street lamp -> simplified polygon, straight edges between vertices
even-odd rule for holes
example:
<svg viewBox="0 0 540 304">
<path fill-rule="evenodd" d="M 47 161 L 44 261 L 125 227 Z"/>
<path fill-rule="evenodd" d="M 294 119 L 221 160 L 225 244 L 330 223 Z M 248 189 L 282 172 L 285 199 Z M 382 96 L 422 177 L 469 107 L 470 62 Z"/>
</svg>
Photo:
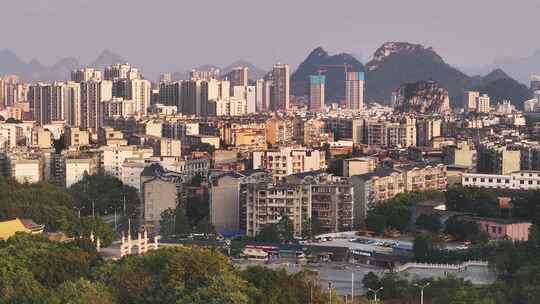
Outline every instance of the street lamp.
<svg viewBox="0 0 540 304">
<path fill-rule="evenodd" d="M 414 286 L 419 287 L 421 291 L 421 304 L 422 304 L 425 302 L 423 301 L 424 297 L 424 288 L 428 287 L 430 284 L 430 282 L 425 283 L 427 284 L 421 285 L 415 283 Z"/>
<path fill-rule="evenodd" d="M 374 301 L 376 302 L 378 301 L 377 298 L 378 291 L 379 293 L 382 289 L 383 291 L 383 287 L 378 288 L 380 289 L 374 290 L 370 288 L 368 288 L 368 291 L 370 291 L 374 293 Z"/>
</svg>

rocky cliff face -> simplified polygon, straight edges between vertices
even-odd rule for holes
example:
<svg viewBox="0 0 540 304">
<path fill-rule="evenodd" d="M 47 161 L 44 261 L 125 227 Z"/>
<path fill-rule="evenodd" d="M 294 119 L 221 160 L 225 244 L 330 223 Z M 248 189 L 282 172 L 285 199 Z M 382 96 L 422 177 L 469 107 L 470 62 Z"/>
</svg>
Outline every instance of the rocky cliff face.
<svg viewBox="0 0 540 304">
<path fill-rule="evenodd" d="M 449 98 L 449 94 L 447 89 L 442 87 L 435 81 L 419 81 L 414 83 L 408 83 L 401 86 L 396 93 L 395 107 L 396 111 L 407 112 L 431 114 L 441 114 L 450 111 Z"/>
</svg>

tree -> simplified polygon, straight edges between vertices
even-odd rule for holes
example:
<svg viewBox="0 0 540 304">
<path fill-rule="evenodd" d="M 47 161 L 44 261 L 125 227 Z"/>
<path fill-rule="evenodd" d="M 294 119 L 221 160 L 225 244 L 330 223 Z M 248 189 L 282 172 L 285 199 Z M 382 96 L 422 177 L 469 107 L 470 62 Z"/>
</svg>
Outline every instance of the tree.
<svg viewBox="0 0 540 304">
<path fill-rule="evenodd" d="M 381 287 L 381 282 L 379 278 L 375 273 L 370 271 L 370 272 L 363 277 L 362 282 L 363 285 L 365 289 L 371 289 L 375 290 Z"/>
<path fill-rule="evenodd" d="M 421 262 L 429 262 L 431 256 L 433 256 L 436 251 L 440 249 L 441 242 L 435 236 L 429 235 L 420 235 L 415 238 L 413 245 L 413 249 L 415 260 Z"/>
<path fill-rule="evenodd" d="M 175 209 L 168 208 L 161 213 L 160 220 L 160 235 L 165 238 L 175 234 L 175 223 L 176 213 Z"/>
<path fill-rule="evenodd" d="M 263 227 L 255 237 L 255 241 L 260 242 L 276 243 L 280 243 L 281 241 L 281 237 L 276 225 L 272 224 L 268 224 L 264 226 Z"/>
<path fill-rule="evenodd" d="M 102 174 L 89 175 L 85 174 L 81 180 L 70 187 L 69 190 L 77 202 L 77 205 L 82 215 L 111 215 L 116 211 L 126 215 L 137 216 L 141 203 L 136 189 L 125 185 L 118 179 L 110 175 Z M 124 201 L 126 209 L 124 213 Z"/>
<path fill-rule="evenodd" d="M 102 247 L 108 247 L 113 242 L 114 234 L 112 228 L 108 225 L 99 217 L 95 217 L 87 216 L 79 219 L 67 230 L 70 234 L 75 236 L 89 239 L 91 234 L 97 239 L 99 238 Z"/>
<path fill-rule="evenodd" d="M 294 228 L 293 223 L 289 217 L 288 215 L 282 214 L 280 219 L 276 226 L 279 236 L 281 242 L 286 242 L 294 240 Z"/>
<path fill-rule="evenodd" d="M 386 216 L 374 213 L 368 213 L 368 215 L 365 222 L 368 229 L 373 231 L 378 234 L 382 234 L 387 226 L 387 218 Z"/>
<path fill-rule="evenodd" d="M 474 215 L 486 217 L 496 217 L 500 216 L 500 212 L 498 202 L 496 196 L 491 192 L 480 188 L 470 187 L 454 186 L 449 188 L 446 194 L 446 206 L 448 210 L 473 213 Z"/>
<path fill-rule="evenodd" d="M 85 279 L 81 279 L 75 282 L 71 281 L 67 281 L 60 285 L 54 299 L 60 303 L 71 304 L 112 304 L 116 302 L 112 294 L 107 287 L 100 283 L 94 283 Z"/>
<path fill-rule="evenodd" d="M 304 220 L 302 226 L 302 237 L 308 239 L 312 239 L 316 236 L 322 234 L 324 231 L 322 227 L 322 223 L 320 221 L 317 217 L 311 217 Z"/>
<path fill-rule="evenodd" d="M 482 238 L 482 234 L 480 228 L 478 224 L 472 221 L 468 220 L 463 220 L 456 216 L 453 216 L 446 221 L 445 226 L 446 224 L 445 233 L 446 233 L 454 236 L 457 240 L 462 241 L 474 241 L 478 240 Z"/>
<path fill-rule="evenodd" d="M 417 228 L 424 229 L 434 233 L 438 233 L 440 231 L 441 227 L 441 220 L 439 215 L 437 214 L 421 214 L 416 220 L 416 224 Z"/>
</svg>

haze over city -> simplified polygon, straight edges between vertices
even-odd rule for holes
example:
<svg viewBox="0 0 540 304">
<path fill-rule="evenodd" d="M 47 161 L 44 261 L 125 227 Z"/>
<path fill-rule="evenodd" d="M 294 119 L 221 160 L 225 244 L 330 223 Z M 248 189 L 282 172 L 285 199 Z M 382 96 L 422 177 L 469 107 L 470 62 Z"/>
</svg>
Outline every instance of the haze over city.
<svg viewBox="0 0 540 304">
<path fill-rule="evenodd" d="M 275 62 L 286 62 L 294 66 L 300 63 L 311 49 L 321 46 L 331 52 L 348 52 L 358 56 L 362 62 L 368 61 L 377 47 L 387 41 L 406 41 L 431 46 L 453 66 L 474 68 L 488 65 L 498 56 L 529 56 L 540 48 L 540 29 L 537 24 L 540 2 L 533 0 L 522 0 L 517 4 L 511 1 L 471 1 L 465 0 L 443 1 L 420 0 L 408 1 L 304 1 L 277 0 L 273 1 L 208 1 L 48 0 L 20 0 L 0 2 L 0 24 L 4 29 L 0 49 L 9 48 L 27 61 L 34 59 L 49 65 L 64 57 L 73 56 L 87 64 L 104 49 L 111 49 L 155 77 L 161 71 L 181 71 L 205 64 L 225 66 L 239 59 L 247 60 L 268 71 Z"/>
<path fill-rule="evenodd" d="M 467 0 L 339 0 L 201 1 L 161 0 L 0 0 L 0 277 L 0 303 L 98 304 L 425 304 L 539 304 L 540 294 L 540 35 L 538 0 L 503 1 Z"/>
</svg>

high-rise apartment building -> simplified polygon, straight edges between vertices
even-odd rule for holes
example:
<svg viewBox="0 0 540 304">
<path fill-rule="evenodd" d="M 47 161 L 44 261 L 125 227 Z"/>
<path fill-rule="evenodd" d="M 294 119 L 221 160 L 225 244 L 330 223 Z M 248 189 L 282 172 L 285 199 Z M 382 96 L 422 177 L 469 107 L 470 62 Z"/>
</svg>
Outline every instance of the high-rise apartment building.
<svg viewBox="0 0 540 304">
<path fill-rule="evenodd" d="M 283 64 L 277 64 L 273 66 L 272 79 L 273 83 L 272 87 L 272 92 L 273 90 L 272 99 L 270 105 L 270 110 L 272 111 L 285 110 L 289 109 L 290 91 L 290 69 L 289 65 Z"/>
<path fill-rule="evenodd" d="M 309 110 L 313 112 L 319 112 L 324 110 L 325 102 L 325 76 L 321 75 L 310 75 L 309 106 Z"/>
<path fill-rule="evenodd" d="M 531 91 L 536 91 L 540 90 L 540 75 L 533 75 L 531 76 L 530 87 Z"/>
<path fill-rule="evenodd" d="M 66 123 L 68 126 L 75 127 L 79 127 L 81 124 L 81 87 L 80 83 L 71 81 L 66 84 L 65 95 L 65 111 L 64 109 Z"/>
<path fill-rule="evenodd" d="M 103 79 L 112 81 L 122 79 L 138 79 L 142 78 L 140 73 L 138 69 L 133 67 L 127 63 L 123 64 L 117 64 L 111 65 L 106 67 L 104 71 Z"/>
<path fill-rule="evenodd" d="M 488 95 L 484 94 L 476 98 L 477 102 L 477 112 L 480 113 L 489 113 L 490 111 L 490 98 Z"/>
<path fill-rule="evenodd" d="M 477 108 L 477 98 L 480 97 L 480 93 L 476 91 L 468 91 L 464 93 L 463 107 L 466 112 L 475 112 Z"/>
<path fill-rule="evenodd" d="M 64 118 L 65 96 L 66 84 L 62 82 L 55 82 L 51 84 L 40 83 L 30 86 L 29 96 L 30 108 L 33 118 L 40 126 L 51 123 L 53 121 L 65 119 Z"/>
<path fill-rule="evenodd" d="M 346 72 L 346 78 L 345 91 L 346 105 L 347 109 L 361 111 L 364 107 L 364 100 L 365 80 L 365 76 L 364 72 Z"/>
<path fill-rule="evenodd" d="M 87 81 L 91 80 L 100 81 L 102 77 L 102 72 L 93 68 L 83 68 L 81 69 L 75 69 L 71 71 L 71 78 L 70 76 L 71 81 L 80 83 L 81 82 Z"/>
<path fill-rule="evenodd" d="M 81 122 L 80 127 L 84 129 L 92 129 L 96 130 L 103 125 L 102 101 L 112 100 L 112 82 L 107 80 L 99 81 L 90 81 L 81 83 Z"/>
<path fill-rule="evenodd" d="M 248 86 L 249 77 L 248 74 L 248 67 L 236 67 L 234 68 L 233 68 L 230 74 L 230 78 L 231 88 L 233 88 L 236 86 L 244 86 L 242 87 Z"/>
</svg>

